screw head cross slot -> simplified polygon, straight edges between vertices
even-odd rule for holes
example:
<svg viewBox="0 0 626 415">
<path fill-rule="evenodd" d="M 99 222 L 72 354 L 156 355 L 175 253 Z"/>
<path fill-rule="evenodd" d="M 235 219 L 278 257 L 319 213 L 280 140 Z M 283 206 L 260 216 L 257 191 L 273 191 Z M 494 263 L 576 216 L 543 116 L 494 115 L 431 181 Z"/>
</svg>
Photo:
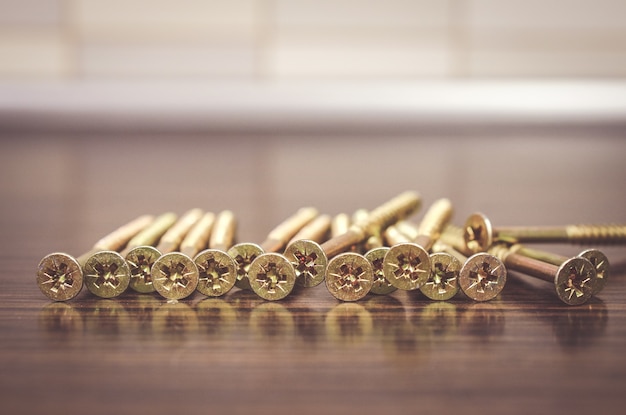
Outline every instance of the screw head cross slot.
<svg viewBox="0 0 626 415">
<path fill-rule="evenodd" d="M 111 298 L 116 297 L 123 293 L 129 286 L 131 275 L 129 267 L 123 257 L 118 253 L 114 251 L 101 251 L 88 258 L 84 265 L 85 284 L 91 293 L 103 298 Z"/>
<path fill-rule="evenodd" d="M 258 256 L 250 265 L 248 273 L 248 277 L 252 290 L 262 298 L 271 301 L 283 299 L 291 292 L 295 284 L 296 278 L 296 274 L 292 265 L 284 256 L 274 253 L 267 253 Z"/>
<path fill-rule="evenodd" d="M 164 297 L 168 299 L 176 300 L 184 298 L 192 294 L 195 290 L 198 284 L 199 274 L 195 263 L 188 256 L 175 252 L 162 255 L 154 264 L 151 271 L 154 286 L 156 291 Z"/>
<path fill-rule="evenodd" d="M 126 262 L 128 263 L 131 274 L 130 284 L 129 285 L 131 289 L 140 293 L 149 293 L 155 291 L 152 281 L 151 269 L 153 265 L 162 254 L 155 248 L 150 246 L 140 246 L 132 249 L 126 256 Z"/>
<path fill-rule="evenodd" d="M 223 295 L 229 291 L 234 285 L 237 277 L 237 266 L 234 260 L 227 254 L 221 250 L 213 249 L 207 249 L 198 254 L 194 260 L 199 272 L 199 281 L 197 289 L 200 293 L 211 297 L 215 297 Z"/>
<path fill-rule="evenodd" d="M 248 277 L 249 268 L 252 262 L 260 255 L 264 253 L 263 249 L 259 245 L 252 243 L 241 243 L 233 246 L 227 252 L 235 262 L 237 267 L 237 275 L 235 285 L 236 286 L 241 289 L 251 289 Z"/>
<path fill-rule="evenodd" d="M 328 260 L 326 255 L 319 244 L 310 240 L 297 240 L 289 245 L 284 252 L 284 256 L 291 262 L 296 274 L 296 284 L 305 287 L 313 287 L 319 285 L 324 279 Z"/>
<path fill-rule="evenodd" d="M 593 290 L 593 295 L 598 294 L 605 286 L 609 277 L 609 261 L 605 254 L 600 251 L 596 249 L 589 249 L 580 253 L 578 256 L 586 259 L 590 261 L 596 270 L 596 278 Z"/>
<path fill-rule="evenodd" d="M 431 272 L 429 277 L 425 284 L 420 287 L 420 291 L 427 297 L 432 300 L 437 300 L 442 301 L 450 299 L 456 295 L 459 289 L 458 278 L 462 265 L 458 259 L 447 253 L 434 253 L 430 255 L 431 268 Z"/>
<path fill-rule="evenodd" d="M 37 283 L 42 293 L 52 300 L 57 301 L 66 301 L 75 297 L 81 291 L 83 284 L 83 274 L 82 269 L 78 261 L 69 255 L 62 253 L 53 253 L 44 257 L 39 263 L 37 273 Z"/>
<path fill-rule="evenodd" d="M 419 288 L 428 280 L 431 270 L 431 266 L 428 253 L 419 245 L 412 243 L 400 243 L 390 248 L 384 258 L 383 269 L 385 278 L 395 287 L 404 290 L 414 290 Z"/>
<path fill-rule="evenodd" d="M 385 278 L 383 269 L 384 257 L 390 248 L 388 247 L 378 247 L 370 250 L 363 256 L 372 264 L 373 272 L 373 283 L 370 292 L 379 295 L 385 295 L 397 290 L 397 288 L 390 284 L 390 282 Z"/>
<path fill-rule="evenodd" d="M 345 301 L 355 301 L 364 297 L 371 289 L 373 281 L 373 271 L 371 263 L 363 256 L 355 253 L 343 253 L 330 260 L 326 272 L 326 285 L 329 291 L 335 298 Z"/>
<path fill-rule="evenodd" d="M 459 285 L 462 291 L 470 298 L 476 301 L 487 301 L 496 297 L 502 290 L 506 282 L 506 269 L 503 263 L 499 259 L 492 255 L 485 253 L 478 253 L 468 258 L 466 262 L 461 269 L 459 275 Z"/>
<path fill-rule="evenodd" d="M 569 305 L 578 305 L 587 302 L 592 295 L 596 281 L 596 269 L 590 261 L 581 257 L 575 257 L 566 261 L 559 267 L 554 279 L 554 282 L 559 299 Z"/>
</svg>

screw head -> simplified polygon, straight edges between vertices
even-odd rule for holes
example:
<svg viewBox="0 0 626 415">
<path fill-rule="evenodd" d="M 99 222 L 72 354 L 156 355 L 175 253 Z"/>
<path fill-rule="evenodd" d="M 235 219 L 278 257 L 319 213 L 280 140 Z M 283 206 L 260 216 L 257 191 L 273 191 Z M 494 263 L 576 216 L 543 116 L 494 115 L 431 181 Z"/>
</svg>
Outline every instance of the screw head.
<svg viewBox="0 0 626 415">
<path fill-rule="evenodd" d="M 131 273 L 130 288 L 139 293 L 150 293 L 155 291 L 152 281 L 151 269 L 154 264 L 162 254 L 154 247 L 150 246 L 140 246 L 130 250 L 126 256 L 126 261 L 129 267 Z"/>
<path fill-rule="evenodd" d="M 223 295 L 229 291 L 234 285 L 237 277 L 237 266 L 234 260 L 226 253 L 220 250 L 214 249 L 208 249 L 199 253 L 194 259 L 199 272 L 199 282 L 196 289 L 203 294 L 211 297 L 215 297 Z"/>
<path fill-rule="evenodd" d="M 328 260 L 326 255 L 319 244 L 310 240 L 297 240 L 290 244 L 285 250 L 284 255 L 291 263 L 296 273 L 296 283 L 300 286 L 309 288 L 319 285 L 324 279 Z"/>
<path fill-rule="evenodd" d="M 373 282 L 373 271 L 371 263 L 362 255 L 354 253 L 344 253 L 338 255 L 329 261 L 326 272 L 326 286 L 330 293 L 336 298 L 343 301 L 355 301 L 364 297 L 371 289 Z"/>
<path fill-rule="evenodd" d="M 484 215 L 480 213 L 474 213 L 468 217 L 463 227 L 465 243 L 469 251 L 474 253 L 485 252 L 493 244 L 493 229 L 490 220 Z"/>
<path fill-rule="evenodd" d="M 102 298 L 111 298 L 116 297 L 123 293 L 129 286 L 131 275 L 129 267 L 123 257 L 118 253 L 114 251 L 100 251 L 88 258 L 84 265 L 84 271 L 85 285 L 93 294 Z"/>
<path fill-rule="evenodd" d="M 554 279 L 557 294 L 560 300 L 569 305 L 578 305 L 583 304 L 589 300 L 593 294 L 593 291 L 596 284 L 596 269 L 590 261 L 581 257 L 575 257 L 567 260 L 559 267 Z"/>
<path fill-rule="evenodd" d="M 296 278 L 296 273 L 291 263 L 283 255 L 275 253 L 265 253 L 257 257 L 250 265 L 248 273 L 248 277 L 252 290 L 261 298 L 272 301 L 285 298 L 292 290 L 295 284 Z"/>
<path fill-rule="evenodd" d="M 235 285 L 236 286 L 241 289 L 251 289 L 251 288 L 248 278 L 248 271 L 251 264 L 258 256 L 264 253 L 263 249 L 259 245 L 251 243 L 242 243 L 232 246 L 227 252 L 235 262 L 237 267 L 237 275 Z"/>
<path fill-rule="evenodd" d="M 589 249 L 580 253 L 578 256 L 586 259 L 590 261 L 594 266 L 596 270 L 596 279 L 592 295 L 595 295 L 602 291 L 606 284 L 608 280 L 609 276 L 609 261 L 605 254 L 600 251 L 596 249 Z"/>
<path fill-rule="evenodd" d="M 40 262 L 37 271 L 37 284 L 43 294 L 53 301 L 66 301 L 75 297 L 81 291 L 83 284 L 83 272 L 81 267 L 77 260 L 69 255 L 62 253 L 53 253 L 45 256 Z"/>
<path fill-rule="evenodd" d="M 485 253 L 478 253 L 468 258 L 459 273 L 459 285 L 462 291 L 470 298 L 476 301 L 487 301 L 492 299 L 499 295 L 506 283 L 507 272 L 503 263 L 495 256 Z"/>
<path fill-rule="evenodd" d="M 198 269 L 195 262 L 185 255 L 177 252 L 173 252 L 161 256 L 153 265 L 151 271 L 154 289 L 165 298 L 175 300 L 186 298 L 194 292 L 198 284 L 199 276 Z"/>
<path fill-rule="evenodd" d="M 370 292 L 379 295 L 385 295 L 398 290 L 385 278 L 383 269 L 384 257 L 390 248 L 388 247 L 378 247 L 370 250 L 364 254 L 365 258 L 372 264 L 373 272 L 373 283 Z"/>
<path fill-rule="evenodd" d="M 384 277 L 395 287 L 404 290 L 414 290 L 419 288 L 428 280 L 431 269 L 430 259 L 428 253 L 419 245 L 412 243 L 403 243 L 392 246 L 384 257 L 383 266 Z"/>
<path fill-rule="evenodd" d="M 425 284 L 420 287 L 420 291 L 427 297 L 432 300 L 444 301 L 452 298 L 458 293 L 459 289 L 458 278 L 462 264 L 457 258 L 447 253 L 439 252 L 430 255 L 431 268 L 431 272 L 429 277 Z"/>
</svg>

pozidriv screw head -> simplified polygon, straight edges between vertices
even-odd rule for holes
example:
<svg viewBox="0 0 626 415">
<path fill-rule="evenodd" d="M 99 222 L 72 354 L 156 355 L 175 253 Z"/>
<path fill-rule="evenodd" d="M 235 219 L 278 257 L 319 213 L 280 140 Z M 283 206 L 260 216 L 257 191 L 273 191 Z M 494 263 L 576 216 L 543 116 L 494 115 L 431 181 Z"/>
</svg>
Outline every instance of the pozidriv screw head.
<svg viewBox="0 0 626 415">
<path fill-rule="evenodd" d="M 389 249 L 384 258 L 383 267 L 384 277 L 395 287 L 404 290 L 414 290 L 419 288 L 428 280 L 431 270 L 430 258 L 427 252 L 419 245 L 412 243 L 401 243 L 395 245 Z"/>
<path fill-rule="evenodd" d="M 84 274 L 85 284 L 89 291 L 102 298 L 111 298 L 116 297 L 123 293 L 129 286 L 131 275 L 129 267 L 123 257 L 118 253 L 114 251 L 100 251 L 88 258 L 84 265 Z"/>
<path fill-rule="evenodd" d="M 62 253 L 53 253 L 45 256 L 40 262 L 37 271 L 37 284 L 43 294 L 52 300 L 57 301 L 66 301 L 75 297 L 81 291 L 83 284 L 83 272 L 81 267 L 77 260 L 69 255 Z"/>
<path fill-rule="evenodd" d="M 296 284 L 305 287 L 313 287 L 319 285 L 324 279 L 328 260 L 326 255 L 319 244 L 310 240 L 298 240 L 288 245 L 283 255 L 291 262 L 296 274 Z"/>
<path fill-rule="evenodd" d="M 575 257 L 567 260 L 559 267 L 554 279 L 554 282 L 559 299 L 569 305 L 578 305 L 587 302 L 593 294 L 594 287 L 596 283 L 596 270 L 593 264 L 587 259 L 580 257 Z"/>
<path fill-rule="evenodd" d="M 448 253 L 438 252 L 430 255 L 431 268 L 431 272 L 427 281 L 420 287 L 420 291 L 427 297 L 432 300 L 444 301 L 453 298 L 459 291 L 458 277 L 462 266 L 461 262 L 456 258 Z"/>
<path fill-rule="evenodd" d="M 504 264 L 495 256 L 485 253 L 478 253 L 468 258 L 459 273 L 459 285 L 462 291 L 470 298 L 476 301 L 487 301 L 496 297 L 502 290 L 506 282 L 507 273 Z"/>
<path fill-rule="evenodd" d="M 250 265 L 248 272 L 248 280 L 253 291 L 263 299 L 272 301 L 284 298 L 291 292 L 295 284 L 296 278 L 296 273 L 291 263 L 282 255 L 275 253 L 266 253 L 258 256 Z"/>
<path fill-rule="evenodd" d="M 150 293 L 155 291 L 152 281 L 151 269 L 154 264 L 162 254 L 154 247 L 150 246 L 140 246 L 130 250 L 126 256 L 126 262 L 128 263 L 131 274 L 130 285 L 129 283 L 130 288 L 139 293 Z"/>
<path fill-rule="evenodd" d="M 465 243 L 469 251 L 476 253 L 485 251 L 493 244 L 493 229 L 490 220 L 484 215 L 480 213 L 474 213 L 468 217 L 463 227 Z"/>
<path fill-rule="evenodd" d="M 370 250 L 364 254 L 365 258 L 372 264 L 373 274 L 373 283 L 370 292 L 379 295 L 385 295 L 397 290 L 397 288 L 390 284 L 390 282 L 385 278 L 383 270 L 384 257 L 390 248 L 388 247 L 378 247 Z"/>
<path fill-rule="evenodd" d="M 251 289 L 251 288 L 248 278 L 248 271 L 251 263 L 260 255 L 264 253 L 263 249 L 259 245 L 251 243 L 242 243 L 232 246 L 227 252 L 235 262 L 237 266 L 237 277 L 234 285 L 241 289 Z"/>
<path fill-rule="evenodd" d="M 173 252 L 161 256 L 154 264 L 151 270 L 153 285 L 156 291 L 165 298 L 175 300 L 185 298 L 193 293 L 197 287 L 199 278 L 198 269 L 193 261 L 187 256 L 177 252 Z"/>
<path fill-rule="evenodd" d="M 363 256 L 355 253 L 344 253 L 338 255 L 329 261 L 326 272 L 326 285 L 329 291 L 335 298 L 345 301 L 355 301 L 364 297 L 371 289 L 373 281 L 373 271 L 371 263 Z"/>
<path fill-rule="evenodd" d="M 598 294 L 605 286 L 608 280 L 609 276 L 609 261 L 605 254 L 600 251 L 596 249 L 589 249 L 580 253 L 578 256 L 586 259 L 590 261 L 595 268 L 596 272 L 596 278 L 593 290 L 593 295 Z"/>
<path fill-rule="evenodd" d="M 223 295 L 229 291 L 234 285 L 237 277 L 237 266 L 234 260 L 226 253 L 220 250 L 214 249 L 208 249 L 199 253 L 194 259 L 199 272 L 199 281 L 197 289 L 200 293 L 211 297 L 215 297 Z"/>
</svg>

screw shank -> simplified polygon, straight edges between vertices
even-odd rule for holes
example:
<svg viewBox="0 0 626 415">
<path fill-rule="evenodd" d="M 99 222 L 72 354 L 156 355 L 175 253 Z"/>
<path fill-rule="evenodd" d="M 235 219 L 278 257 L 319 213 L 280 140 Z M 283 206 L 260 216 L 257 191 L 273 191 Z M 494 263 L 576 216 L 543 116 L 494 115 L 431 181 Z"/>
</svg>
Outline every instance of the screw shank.
<svg viewBox="0 0 626 415">
<path fill-rule="evenodd" d="M 192 228 L 185 237 L 181 243 L 180 252 L 192 258 L 199 252 L 207 246 L 210 235 L 215 219 L 215 214 L 211 212 L 207 212 Z"/>
<path fill-rule="evenodd" d="M 427 251 L 429 251 L 433 243 L 437 240 L 447 224 L 451 221 L 453 210 L 450 200 L 443 198 L 445 199 L 440 199 L 433 203 L 426 213 L 418 228 L 418 235 L 414 242 L 421 246 Z"/>
<path fill-rule="evenodd" d="M 154 246 L 162 236 L 177 220 L 177 215 L 171 212 L 167 212 L 159 216 L 148 226 L 136 235 L 129 241 L 121 255 L 124 257 L 134 248 L 141 246 Z"/>
<path fill-rule="evenodd" d="M 367 237 L 380 233 L 387 227 L 396 222 L 407 217 L 411 214 L 418 210 L 421 205 L 421 196 L 416 192 L 412 191 L 408 191 L 402 193 L 380 206 L 371 211 L 370 215 L 362 221 L 356 223 L 355 225 L 362 229 Z"/>
<path fill-rule="evenodd" d="M 202 217 L 203 213 L 201 209 L 192 209 L 184 214 L 162 237 L 157 247 L 156 248 L 163 254 L 172 252 L 178 249 L 182 241 L 185 236 L 198 220 Z"/>
<path fill-rule="evenodd" d="M 504 263 L 506 267 L 512 270 L 527 274 L 548 282 L 554 283 L 554 278 L 558 270 L 558 266 L 534 259 L 525 257 L 525 256 L 514 253 L 509 253 L 504 259 Z"/>
<path fill-rule="evenodd" d="M 527 247 L 523 246 L 519 246 L 515 252 L 520 255 L 538 260 L 544 262 L 559 266 L 565 262 L 568 258 L 564 256 L 548 252 Z"/>
<path fill-rule="evenodd" d="M 224 210 L 218 214 L 213 227 L 209 241 L 209 247 L 212 249 L 216 249 L 226 252 L 234 243 L 236 228 L 237 225 L 235 216 L 233 212 L 228 210 Z"/>
<path fill-rule="evenodd" d="M 626 244 L 626 225 L 571 225 L 566 227 L 566 232 L 570 242 L 578 244 L 613 245 L 621 245 Z"/>
<path fill-rule="evenodd" d="M 291 239 L 287 244 L 288 245 L 298 240 L 311 240 L 319 243 L 325 240 L 326 237 L 330 228 L 332 219 L 329 215 L 320 215 L 306 225 L 295 235 Z"/>
<path fill-rule="evenodd" d="M 359 243 L 365 239 L 364 233 L 359 229 L 350 229 L 349 231 L 343 234 L 333 238 L 323 243 L 321 247 L 324 252 L 329 259 L 345 251 L 350 247 Z"/>
<path fill-rule="evenodd" d="M 154 217 L 150 215 L 143 215 L 118 228 L 109 234 L 99 240 L 94 244 L 93 248 L 100 250 L 109 250 L 118 251 L 122 249 L 128 242 L 131 239 L 148 225 L 153 222 Z"/>
<path fill-rule="evenodd" d="M 502 227 L 494 229 L 494 237 L 499 240 L 505 241 L 511 243 L 518 243 L 557 242 L 568 242 L 570 238 L 565 228 L 561 227 Z"/>
<path fill-rule="evenodd" d="M 259 245 L 266 252 L 277 252 L 286 245 L 289 240 L 304 226 L 313 220 L 318 214 L 317 208 L 309 207 L 299 209 L 294 215 L 293 215 L 280 224 L 269 233 L 265 241 Z"/>
</svg>

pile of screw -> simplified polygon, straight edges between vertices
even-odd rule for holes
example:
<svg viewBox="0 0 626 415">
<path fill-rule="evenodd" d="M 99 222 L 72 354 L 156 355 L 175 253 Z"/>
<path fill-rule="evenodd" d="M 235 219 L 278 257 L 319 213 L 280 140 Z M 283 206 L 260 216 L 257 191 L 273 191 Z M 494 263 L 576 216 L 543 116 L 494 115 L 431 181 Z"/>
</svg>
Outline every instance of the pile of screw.
<svg viewBox="0 0 626 415">
<path fill-rule="evenodd" d="M 295 286 L 314 287 L 324 282 L 332 296 L 343 301 L 357 301 L 369 293 L 384 295 L 397 290 L 419 290 L 431 300 L 448 300 L 461 291 L 473 301 L 486 301 L 497 297 L 506 283 L 507 268 L 553 282 L 558 296 L 566 304 L 575 305 L 584 303 L 603 288 L 608 277 L 608 260 L 599 250 L 588 250 L 571 259 L 521 246 L 522 242 L 626 243 L 626 226 L 570 226 L 562 228 L 492 228 L 488 219 L 479 213 L 470 216 L 462 229 L 451 224 L 452 206 L 448 199 L 440 199 L 433 203 L 417 226 L 406 220 L 421 207 L 421 198 L 417 192 L 407 191 L 369 212 L 360 209 L 351 217 L 344 214 L 332 218 L 311 207 L 303 208 L 272 230 L 261 244 L 235 243 L 236 219 L 230 210 L 216 214 L 193 208 L 179 218 L 172 212 L 155 217 L 144 215 L 119 228 L 97 242 L 91 250 L 77 258 L 63 253 L 49 254 L 40 261 L 37 272 L 37 285 L 47 297 L 58 302 L 73 299 L 85 285 L 92 294 L 104 298 L 117 297 L 129 288 L 140 293 L 156 292 L 168 300 L 180 300 L 197 291 L 206 296 L 217 297 L 226 294 L 233 286 L 251 290 L 265 300 L 280 300 L 290 294 Z"/>
</svg>

